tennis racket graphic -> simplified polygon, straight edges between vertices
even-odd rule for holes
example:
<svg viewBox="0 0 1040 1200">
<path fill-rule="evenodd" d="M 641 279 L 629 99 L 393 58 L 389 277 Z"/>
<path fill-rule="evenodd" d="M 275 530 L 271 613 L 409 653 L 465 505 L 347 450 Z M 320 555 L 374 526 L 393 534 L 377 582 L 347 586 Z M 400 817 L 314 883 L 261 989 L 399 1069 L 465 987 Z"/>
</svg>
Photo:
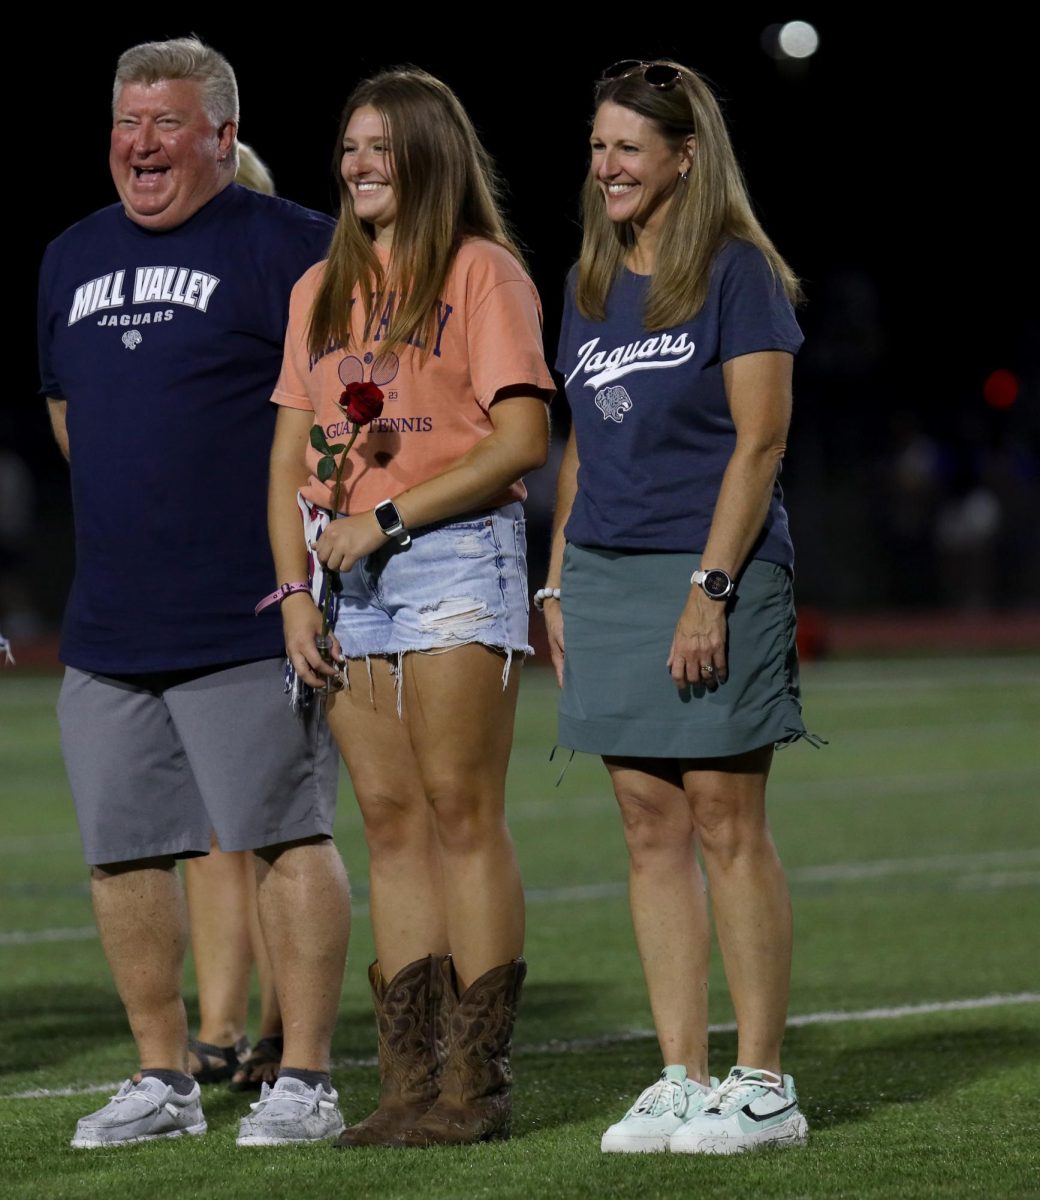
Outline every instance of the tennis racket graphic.
<svg viewBox="0 0 1040 1200">
<path fill-rule="evenodd" d="M 390 350 L 377 357 L 369 350 L 363 355 L 363 360 L 351 354 L 342 360 L 338 368 L 339 378 L 343 385 L 365 382 L 366 369 L 367 367 L 370 381 L 378 386 L 383 387 L 394 379 L 398 373 L 400 366 L 399 357 Z"/>
</svg>

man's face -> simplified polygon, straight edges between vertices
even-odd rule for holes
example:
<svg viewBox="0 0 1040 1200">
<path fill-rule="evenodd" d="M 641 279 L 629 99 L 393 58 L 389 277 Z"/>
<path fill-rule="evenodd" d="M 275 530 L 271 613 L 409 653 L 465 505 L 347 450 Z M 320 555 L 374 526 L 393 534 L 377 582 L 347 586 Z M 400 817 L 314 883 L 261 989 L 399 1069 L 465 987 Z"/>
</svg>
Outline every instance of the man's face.
<svg viewBox="0 0 1040 1200">
<path fill-rule="evenodd" d="M 223 166 L 231 152 L 236 129 L 235 122 L 227 122 L 218 130 L 207 115 L 202 104 L 200 84 L 192 80 L 166 80 L 151 84 L 127 84 L 122 88 L 115 106 L 110 149 L 110 171 L 128 218 L 151 230 L 168 230 L 183 224 L 231 181 L 234 173 Z"/>
</svg>

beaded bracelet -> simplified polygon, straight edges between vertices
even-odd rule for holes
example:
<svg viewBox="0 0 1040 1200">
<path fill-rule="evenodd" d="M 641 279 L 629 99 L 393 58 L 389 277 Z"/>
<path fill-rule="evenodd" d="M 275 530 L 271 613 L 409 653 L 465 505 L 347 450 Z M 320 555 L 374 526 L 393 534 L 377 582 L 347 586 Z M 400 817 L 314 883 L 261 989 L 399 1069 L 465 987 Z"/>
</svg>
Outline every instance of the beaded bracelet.
<svg viewBox="0 0 1040 1200">
<path fill-rule="evenodd" d="M 274 604 L 279 603 L 291 594 L 304 591 L 311 592 L 311 584 L 301 581 L 281 584 L 280 587 L 260 601 L 255 608 L 254 613 L 258 615 L 267 608 Z"/>
<path fill-rule="evenodd" d="M 557 587 L 553 588 L 544 587 L 537 590 L 534 595 L 533 602 L 536 610 L 542 611 L 544 606 L 544 601 L 548 599 L 560 600 L 561 594 L 561 589 Z"/>
</svg>

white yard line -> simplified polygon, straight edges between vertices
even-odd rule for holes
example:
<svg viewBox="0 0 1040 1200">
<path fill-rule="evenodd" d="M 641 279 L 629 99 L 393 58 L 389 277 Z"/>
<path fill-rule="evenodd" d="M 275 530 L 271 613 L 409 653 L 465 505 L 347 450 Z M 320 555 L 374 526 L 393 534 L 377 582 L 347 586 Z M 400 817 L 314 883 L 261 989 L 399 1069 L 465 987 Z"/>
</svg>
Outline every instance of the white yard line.
<svg viewBox="0 0 1040 1200">
<path fill-rule="evenodd" d="M 890 801 L 906 797 L 935 795 L 945 798 L 954 793 L 976 792 L 981 798 L 991 790 L 1027 786 L 1033 793 L 1040 789 L 1040 768 L 1024 766 L 983 768 L 968 771 L 960 769 L 891 775 L 840 776 L 811 779 L 787 779 L 782 771 L 776 772 L 769 785 L 772 799 L 784 804 L 799 800 L 854 801 L 857 805 L 867 801 Z M 568 795 L 566 782 L 558 789 L 550 789 L 540 799 L 508 802 L 507 814 L 510 824 L 567 820 L 593 813 L 616 811 L 616 802 L 605 779 L 602 792 Z"/>
<path fill-rule="evenodd" d="M 882 859 L 856 863 L 841 863 L 791 868 L 787 872 L 790 883 L 807 885 L 946 873 L 959 874 L 953 885 L 960 890 L 985 890 L 1036 885 L 1040 876 L 1032 867 L 1040 866 L 1040 848 L 895 859 Z M 525 895 L 529 903 L 576 903 L 621 897 L 628 892 L 624 881 L 607 881 L 566 887 L 528 888 Z M 20 931 L 0 931 L 0 945 L 28 945 L 91 940 L 97 936 L 95 926 L 86 926 Z M 367 903 L 356 903 L 352 909 L 359 917 L 368 913 Z"/>
<path fill-rule="evenodd" d="M 824 1011 L 788 1017 L 788 1028 L 816 1025 L 827 1025 L 866 1021 L 884 1021 L 924 1015 L 1036 1004 L 1040 1003 L 1040 992 L 1025 992 L 896 1006 L 878 1007 L 854 1011 Z M 609 1047 L 630 1042 L 654 1039 L 653 1030 L 626 1030 L 590 1038 L 552 1040 L 540 1043 L 518 1044 L 513 1051 L 517 1056 L 527 1056 L 552 1053 L 581 1053 L 592 1049 Z M 76 1085 L 59 1088 L 38 1088 L 12 1093 L 0 1094 L 0 1101 L 15 1101 L 110 1093 L 118 1089 L 121 1080 L 101 1083 Z M 375 1057 L 337 1059 L 331 1064 L 334 1070 L 375 1067 L 378 1061 Z M 731 1033 L 737 1028 L 732 1022 L 710 1026 L 709 1033 Z"/>
<path fill-rule="evenodd" d="M 9 945 L 25 945 L 92 940 L 98 936 L 95 925 L 26 931 L 0 931 L 0 946 Z"/>
</svg>

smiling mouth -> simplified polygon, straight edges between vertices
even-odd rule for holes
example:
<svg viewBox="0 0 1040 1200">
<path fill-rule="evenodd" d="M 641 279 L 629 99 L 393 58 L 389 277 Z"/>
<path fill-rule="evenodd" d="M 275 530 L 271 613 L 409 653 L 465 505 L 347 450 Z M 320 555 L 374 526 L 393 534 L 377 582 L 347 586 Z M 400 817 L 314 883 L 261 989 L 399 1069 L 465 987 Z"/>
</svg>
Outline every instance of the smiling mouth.
<svg viewBox="0 0 1040 1200">
<path fill-rule="evenodd" d="M 377 191 L 385 188 L 389 185 L 379 182 L 357 182 L 355 186 L 359 194 L 372 194 Z"/>
<path fill-rule="evenodd" d="M 165 166 L 151 167 L 142 167 L 134 166 L 133 169 L 136 178 L 151 177 L 165 174 L 170 168 Z"/>
</svg>

